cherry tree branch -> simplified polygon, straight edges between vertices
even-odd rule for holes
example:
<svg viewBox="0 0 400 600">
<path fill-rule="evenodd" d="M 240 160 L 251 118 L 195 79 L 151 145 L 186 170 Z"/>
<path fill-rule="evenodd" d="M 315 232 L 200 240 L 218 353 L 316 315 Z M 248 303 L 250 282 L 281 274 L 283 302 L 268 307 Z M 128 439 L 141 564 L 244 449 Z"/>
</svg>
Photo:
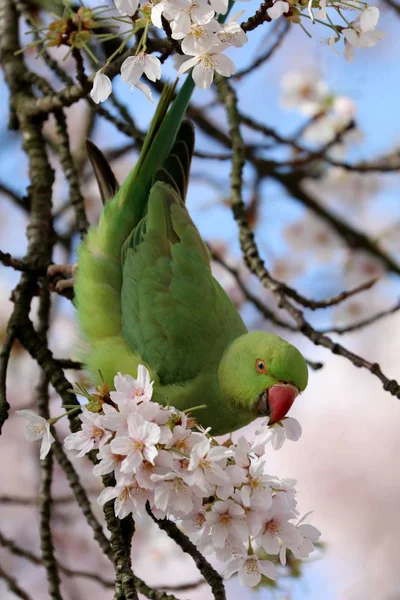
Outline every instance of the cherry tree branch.
<svg viewBox="0 0 400 600">
<path fill-rule="evenodd" d="M 272 278 L 259 254 L 253 233 L 249 226 L 242 195 L 242 174 L 245 161 L 244 146 L 240 130 L 240 118 L 237 106 L 237 97 L 231 85 L 224 79 L 218 77 L 217 88 L 221 99 L 225 104 L 229 123 L 232 142 L 233 155 L 231 177 L 231 194 L 233 214 L 239 228 L 239 238 L 244 260 L 249 270 L 257 276 L 262 284 L 272 293 L 278 302 L 278 306 L 284 309 L 294 320 L 299 330 L 316 345 L 320 345 L 328 349 L 334 354 L 344 357 L 357 367 L 366 369 L 378 378 L 382 382 L 384 390 L 400 399 L 400 386 L 396 380 L 390 379 L 384 374 L 378 364 L 365 359 L 348 350 L 343 346 L 335 342 L 325 335 L 315 330 L 304 317 L 303 312 L 294 306 L 287 296 L 284 285 Z"/>
</svg>

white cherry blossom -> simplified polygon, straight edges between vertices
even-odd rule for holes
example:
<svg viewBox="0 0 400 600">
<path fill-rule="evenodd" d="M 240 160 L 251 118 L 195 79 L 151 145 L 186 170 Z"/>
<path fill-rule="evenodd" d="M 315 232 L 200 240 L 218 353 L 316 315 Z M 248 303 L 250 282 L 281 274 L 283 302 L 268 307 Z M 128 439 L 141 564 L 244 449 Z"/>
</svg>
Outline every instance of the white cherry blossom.
<svg viewBox="0 0 400 600">
<path fill-rule="evenodd" d="M 114 386 L 116 391 L 112 391 L 110 395 L 113 402 L 119 406 L 120 401 L 124 402 L 128 399 L 134 400 L 137 402 L 147 401 L 151 399 L 153 391 L 153 386 L 148 369 L 142 365 L 138 365 L 138 370 L 137 379 L 136 379 L 129 375 L 118 373 L 114 379 Z"/>
<path fill-rule="evenodd" d="M 159 443 L 164 444 L 168 443 L 172 439 L 173 435 L 171 429 L 167 424 L 171 416 L 172 412 L 169 408 L 164 407 L 155 402 L 146 402 L 140 404 L 138 407 L 137 412 L 146 422 L 153 423 L 159 426 L 160 432 Z"/>
<path fill-rule="evenodd" d="M 246 11 L 239 11 L 234 14 L 223 24 L 221 28 L 217 33 L 219 40 L 224 43 L 227 43 L 235 47 L 241 47 L 248 42 L 248 38 L 246 33 L 243 30 L 237 21 Z"/>
<path fill-rule="evenodd" d="M 266 441 L 271 443 L 274 450 L 279 450 L 283 445 L 286 439 L 293 441 L 297 441 L 301 438 L 302 430 L 300 424 L 297 420 L 291 417 L 286 417 L 281 421 L 274 424 L 269 428 L 270 435 Z"/>
<path fill-rule="evenodd" d="M 124 455 L 113 454 L 110 444 L 105 444 L 99 451 L 98 455 L 98 459 L 100 459 L 100 462 L 94 466 L 93 471 L 94 476 L 100 476 L 114 472 L 117 482 L 123 475 L 121 471 L 121 464 L 125 457 Z"/>
<path fill-rule="evenodd" d="M 217 560 L 223 562 L 227 562 L 233 558 L 237 558 L 246 554 L 248 546 L 248 540 L 244 542 L 230 535 L 227 538 L 223 547 L 216 547 L 211 544 L 211 535 L 208 535 L 208 543 L 204 537 L 200 538 L 199 548 L 203 554 L 214 554 Z"/>
<path fill-rule="evenodd" d="M 354 23 L 352 28 L 345 29 L 341 32 L 345 38 L 345 47 L 344 56 L 348 62 L 353 62 L 354 56 L 354 48 L 360 49 L 375 46 L 378 42 L 384 38 L 385 34 L 379 31 L 373 30 L 362 31 L 355 28 Z"/>
<path fill-rule="evenodd" d="M 160 448 L 153 464 L 145 460 L 141 464 L 136 470 L 135 475 L 138 482 L 141 486 L 147 489 L 155 489 L 158 483 L 152 480 L 153 475 L 157 475 L 169 473 L 174 467 L 175 462 L 171 453 Z"/>
<path fill-rule="evenodd" d="M 228 477 L 228 481 L 218 485 L 216 492 L 219 499 L 223 500 L 227 500 L 231 496 L 233 496 L 235 487 L 239 487 L 244 484 L 247 478 L 247 474 L 245 469 L 235 464 L 231 464 L 226 466 L 224 471 Z"/>
<path fill-rule="evenodd" d="M 112 406 L 105 403 L 103 406 L 104 415 L 103 420 L 103 425 L 108 429 L 119 433 L 119 435 L 126 435 L 128 431 L 127 418 L 128 420 L 129 415 L 136 413 L 138 409 L 137 403 L 132 399 L 128 397 L 120 400 L 118 410 Z"/>
<path fill-rule="evenodd" d="M 205 89 L 211 86 L 214 76 L 214 71 L 226 77 L 231 76 L 236 70 L 235 66 L 232 60 L 217 50 L 222 50 L 226 48 L 221 44 L 221 47 L 217 47 L 207 52 L 193 57 L 184 62 L 179 69 L 178 76 L 179 77 L 185 72 L 193 67 L 192 76 L 195 83 L 200 89 Z"/>
<path fill-rule="evenodd" d="M 90 95 L 93 101 L 98 104 L 107 100 L 110 95 L 112 91 L 112 84 L 110 78 L 100 71 L 98 71 L 94 77 L 92 90 L 90 91 Z"/>
<path fill-rule="evenodd" d="M 179 473 L 172 471 L 163 475 L 153 475 L 152 480 L 159 483 L 154 492 L 154 501 L 155 507 L 166 513 L 177 511 L 186 515 L 190 513 L 195 507 L 199 508 L 199 502 L 200 498 L 195 498 L 192 487 L 186 483 Z"/>
<path fill-rule="evenodd" d="M 252 451 L 251 445 L 245 437 L 241 436 L 238 440 L 236 444 L 232 447 L 235 463 L 236 465 L 244 468 L 249 467 L 251 463 L 250 459 L 250 455 Z"/>
<path fill-rule="evenodd" d="M 154 81 L 161 78 L 161 64 L 158 58 L 141 51 L 138 55 L 126 58 L 121 67 L 121 78 L 123 82 L 134 86 L 138 84 L 139 80 L 144 73 L 149 80 Z M 149 378 L 147 369 L 144 366 L 142 372 L 146 378 L 145 384 Z M 138 386 L 139 391 L 142 391 L 142 395 L 146 395 L 144 390 L 148 388 L 143 384 L 142 386 Z M 138 382 L 140 381 L 139 374 L 138 376 Z"/>
<path fill-rule="evenodd" d="M 220 25 L 213 19 L 211 22 L 204 25 L 192 25 L 188 34 L 184 38 L 184 34 L 178 33 L 171 34 L 176 39 L 181 39 L 183 38 L 181 47 L 183 52 L 188 55 L 196 55 L 210 50 L 213 46 L 218 45 L 218 38 L 215 33 L 220 29 Z"/>
<path fill-rule="evenodd" d="M 353 287 L 374 279 L 383 277 L 386 271 L 385 266 L 382 261 L 366 252 L 361 250 L 357 250 L 352 252 L 346 265 L 345 280 L 346 286 Z M 373 185 L 373 182 L 369 180 L 368 185 Z M 359 181 L 356 181 L 356 184 L 359 188 Z"/>
<path fill-rule="evenodd" d="M 202 508 L 197 512 L 193 512 L 187 517 L 183 518 L 181 522 L 183 530 L 187 534 L 197 535 L 206 531 L 206 535 L 208 536 L 208 529 L 205 530 L 206 524 L 207 526 L 205 512 Z"/>
<path fill-rule="evenodd" d="M 264 560 L 260 560 L 256 554 L 247 554 L 247 555 L 235 558 L 228 564 L 223 574 L 225 578 L 229 578 L 233 574 L 238 572 L 239 581 L 244 586 L 253 587 L 259 584 L 262 574 L 272 580 L 277 579 L 277 573 L 275 565 L 270 561 Z"/>
<path fill-rule="evenodd" d="M 28 422 L 24 430 L 24 434 L 27 441 L 35 441 L 42 440 L 40 451 L 40 459 L 43 460 L 49 452 L 51 445 L 55 440 L 50 431 L 50 425 L 48 421 L 42 417 L 38 415 L 33 411 L 26 409 L 16 411 L 16 414 L 28 420 Z"/>
<path fill-rule="evenodd" d="M 166 18 L 170 20 L 171 30 L 173 35 L 185 35 L 189 34 L 192 24 L 203 25 L 209 23 L 215 14 L 207 0 L 196 0 L 193 2 L 190 0 L 167 0 L 163 11 Z"/>
<path fill-rule="evenodd" d="M 331 260 L 338 248 L 341 248 L 341 240 L 322 220 L 318 219 L 308 213 L 305 218 L 288 226 L 284 232 L 284 236 L 289 246 L 294 250 L 298 252 L 308 252 L 312 247 L 318 261 L 323 263 Z"/>
<path fill-rule="evenodd" d="M 180 453 L 184 454 L 189 455 L 192 448 L 194 444 L 193 439 L 193 435 L 190 429 L 186 429 L 188 428 L 178 425 L 174 427 L 172 432 L 172 436 L 166 444 L 166 449 L 176 450 Z M 196 438 L 197 444 L 198 442 Z"/>
<path fill-rule="evenodd" d="M 248 537 L 249 533 L 245 519 L 245 512 L 243 508 L 231 499 L 225 501 L 217 501 L 212 507 L 211 511 L 206 514 L 207 525 L 211 526 L 211 536 L 214 547 L 219 548 L 223 548 L 228 536 L 232 536 L 244 542 Z"/>
<path fill-rule="evenodd" d="M 229 478 L 224 469 L 226 463 L 226 459 L 233 454 L 229 449 L 222 446 L 218 446 L 211 448 L 211 443 L 209 439 L 205 439 L 193 447 L 188 468 L 189 475 L 185 477 L 186 481 L 196 485 L 203 491 L 205 495 L 211 494 L 215 485 L 223 485 L 229 482 Z"/>
<path fill-rule="evenodd" d="M 103 421 L 103 417 L 104 416 L 84 410 L 79 415 L 79 417 L 82 422 L 82 427 L 81 431 L 71 434 L 65 438 L 64 443 L 67 450 L 80 450 L 76 457 L 82 457 L 93 449 L 96 448 L 102 448 L 112 436 L 111 432 L 105 429 Z"/>
<path fill-rule="evenodd" d="M 301 537 L 301 541 L 299 545 L 293 544 L 288 547 L 293 553 L 297 558 L 303 559 L 308 557 L 315 549 L 313 543 L 319 540 L 321 533 L 317 528 L 310 524 L 303 523 L 297 526 L 297 530 Z"/>
<path fill-rule="evenodd" d="M 97 501 L 100 506 L 102 506 L 109 501 L 115 499 L 114 508 L 115 514 L 118 518 L 122 519 L 132 513 L 144 514 L 146 512 L 145 505 L 150 496 L 149 491 L 140 487 L 136 479 L 130 483 L 118 485 L 114 487 L 106 487 L 100 494 Z"/>
<path fill-rule="evenodd" d="M 238 494 L 240 494 L 241 502 L 245 507 L 260 507 L 265 511 L 271 506 L 272 500 L 271 477 L 265 473 L 265 461 L 259 459 L 252 462 L 249 469 L 246 483 L 238 490 Z"/>
<path fill-rule="evenodd" d="M 288 521 L 296 515 L 289 509 L 286 503 L 279 497 L 275 497 L 271 507 L 266 516 L 263 523 L 264 523 L 260 533 L 256 538 L 257 541 L 267 553 L 272 555 L 280 553 L 281 546 L 281 542 L 287 547 L 300 547 L 303 542 L 303 539 L 298 529 L 294 524 Z"/>
<path fill-rule="evenodd" d="M 282 106 L 285 108 L 295 109 L 300 111 L 307 116 L 313 116 L 320 112 L 326 105 L 326 101 L 329 95 L 329 89 L 326 83 L 321 77 L 318 71 L 314 69 L 309 69 L 300 71 L 289 71 L 282 79 Z"/>
<path fill-rule="evenodd" d="M 156 446 L 160 438 L 160 428 L 154 423 L 147 422 L 140 414 L 136 413 L 128 416 L 127 422 L 129 436 L 122 436 L 114 438 L 111 442 L 111 448 L 114 453 L 126 456 L 121 465 L 121 472 L 128 473 L 140 466 L 144 459 L 153 464 L 158 452 Z"/>
</svg>

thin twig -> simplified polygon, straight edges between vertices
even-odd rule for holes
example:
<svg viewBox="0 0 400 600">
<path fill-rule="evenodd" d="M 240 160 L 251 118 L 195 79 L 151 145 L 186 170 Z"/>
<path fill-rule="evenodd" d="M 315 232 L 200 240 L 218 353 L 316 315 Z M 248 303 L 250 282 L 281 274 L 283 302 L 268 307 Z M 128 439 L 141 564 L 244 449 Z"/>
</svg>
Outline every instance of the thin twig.
<svg viewBox="0 0 400 600">
<path fill-rule="evenodd" d="M 70 577 L 84 578 L 92 581 L 107 588 L 114 588 L 115 584 L 113 580 L 105 578 L 98 574 L 67 567 L 60 563 L 59 568 L 62 573 Z M 15 555 L 25 559 L 38 566 L 43 566 L 43 560 L 38 556 L 32 552 L 24 549 L 19 546 L 12 540 L 6 537 L 0 532 L 0 545 L 7 549 Z M 148 586 L 139 578 L 135 578 L 137 589 L 144 595 L 151 600 L 177 600 L 175 596 L 167 594 L 157 589 L 153 589 Z M 160 585 L 156 588 L 174 590 L 179 591 L 183 591 L 196 588 L 202 584 L 205 580 L 201 580 L 196 582 L 177 586 Z"/>
<path fill-rule="evenodd" d="M 20 195 L 7 185 L 3 183 L 0 183 L 0 193 L 6 196 L 13 201 L 14 204 L 20 208 L 25 212 L 28 212 L 29 208 L 25 198 L 20 196 Z"/>
<path fill-rule="evenodd" d="M 16 579 L 4 571 L 0 565 L 0 576 L 6 583 L 11 592 L 15 595 L 22 600 L 33 600 L 19 585 Z"/>
<path fill-rule="evenodd" d="M 241 28 L 246 32 L 254 30 L 265 22 L 270 22 L 271 20 L 267 12 L 268 8 L 271 8 L 273 4 L 273 0 L 265 0 L 260 6 L 256 13 L 245 22 L 241 22 Z"/>
<path fill-rule="evenodd" d="M 318 301 L 305 298 L 292 288 L 284 284 L 281 284 L 286 295 L 291 298 L 297 303 L 313 311 L 319 309 L 325 309 L 339 304 L 354 296 L 370 289 L 379 280 L 375 278 L 365 282 L 350 290 L 345 290 L 332 297 Z"/>
<path fill-rule="evenodd" d="M 400 310 L 400 300 L 392 307 L 388 309 L 380 311 L 371 316 L 352 324 L 346 326 L 340 327 L 332 327 L 324 329 L 319 329 L 320 333 L 335 333 L 341 335 L 356 331 L 364 328 L 370 325 L 375 323 L 385 317 L 391 315 Z"/>
</svg>

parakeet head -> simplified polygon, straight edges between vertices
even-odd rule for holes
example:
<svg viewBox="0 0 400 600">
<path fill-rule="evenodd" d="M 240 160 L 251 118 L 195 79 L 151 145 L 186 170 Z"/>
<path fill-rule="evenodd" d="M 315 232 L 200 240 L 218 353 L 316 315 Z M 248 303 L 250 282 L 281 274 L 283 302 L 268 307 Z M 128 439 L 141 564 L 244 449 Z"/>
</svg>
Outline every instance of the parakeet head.
<svg viewBox="0 0 400 600">
<path fill-rule="evenodd" d="M 225 351 L 220 362 L 218 374 L 220 387 L 225 397 L 237 406 L 254 411 L 255 415 L 270 417 L 270 424 L 280 421 L 286 415 L 298 394 L 306 388 L 308 380 L 308 371 L 306 363 L 302 355 L 294 346 L 277 336 L 266 332 L 256 331 L 237 337 Z"/>
</svg>

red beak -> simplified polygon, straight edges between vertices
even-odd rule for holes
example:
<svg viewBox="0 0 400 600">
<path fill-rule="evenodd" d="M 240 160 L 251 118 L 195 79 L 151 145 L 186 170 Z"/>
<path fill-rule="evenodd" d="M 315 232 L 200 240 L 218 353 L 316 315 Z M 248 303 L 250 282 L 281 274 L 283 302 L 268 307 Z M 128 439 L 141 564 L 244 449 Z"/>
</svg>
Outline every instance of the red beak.
<svg viewBox="0 0 400 600">
<path fill-rule="evenodd" d="M 275 385 L 268 390 L 268 404 L 270 412 L 270 419 L 268 424 L 271 425 L 281 420 L 286 416 L 298 394 L 298 390 L 294 386 L 288 385 Z"/>
</svg>

